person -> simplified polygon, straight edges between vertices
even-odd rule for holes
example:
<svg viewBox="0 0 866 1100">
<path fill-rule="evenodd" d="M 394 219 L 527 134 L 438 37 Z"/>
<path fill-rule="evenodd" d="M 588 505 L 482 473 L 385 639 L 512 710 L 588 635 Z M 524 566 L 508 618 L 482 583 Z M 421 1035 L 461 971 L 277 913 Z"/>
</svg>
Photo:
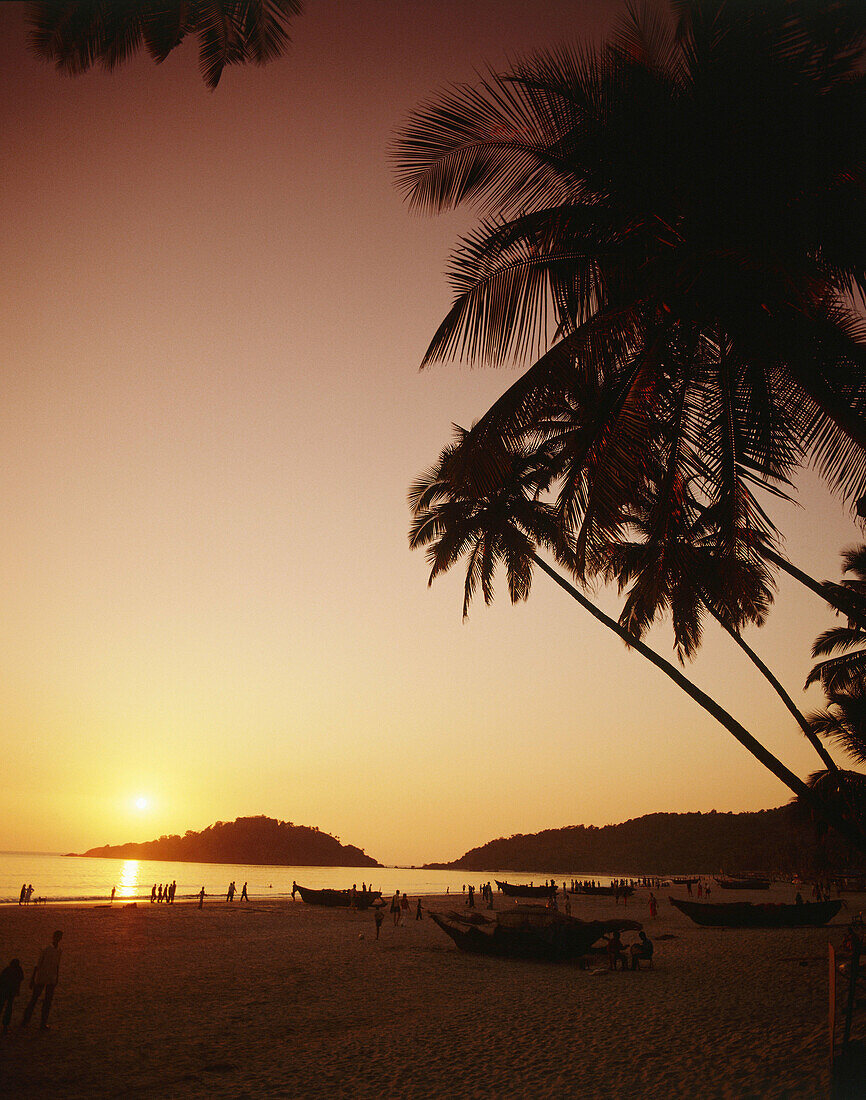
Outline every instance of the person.
<svg viewBox="0 0 866 1100">
<path fill-rule="evenodd" d="M 157 894 L 157 903 L 161 903 L 163 899 L 163 885 L 160 883 L 158 887 Z"/>
<path fill-rule="evenodd" d="M 229 885 L 227 892 L 226 898 L 227 902 L 232 902 L 236 888 L 233 880 Z"/>
<path fill-rule="evenodd" d="M 658 912 L 658 902 L 651 890 L 649 897 L 649 901 L 650 917 L 655 918 Z"/>
<path fill-rule="evenodd" d="M 384 913 L 382 908 L 378 907 L 375 912 L 374 918 L 375 922 L 376 938 L 378 940 L 384 917 Z"/>
<path fill-rule="evenodd" d="M 156 894 L 157 888 L 156 884 L 153 884 L 151 892 L 150 901 L 153 904 L 156 900 Z"/>
<path fill-rule="evenodd" d="M 639 940 L 634 942 L 631 946 L 630 950 L 631 956 L 631 970 L 639 970 L 640 959 L 651 961 L 653 957 L 654 945 L 645 932 L 641 930 L 639 933 Z"/>
<path fill-rule="evenodd" d="M 174 902 L 176 891 L 176 880 L 173 880 L 171 884 L 169 889 L 170 895 L 169 899 L 171 904 L 174 904 Z"/>
<path fill-rule="evenodd" d="M 201 909 L 203 908 L 203 902 L 205 895 L 205 889 L 202 885 L 199 895 L 199 903 L 198 908 Z"/>
<path fill-rule="evenodd" d="M 415 917 L 416 921 L 423 919 L 422 913 L 421 899 L 419 895 L 416 908 L 416 913 Z"/>
<path fill-rule="evenodd" d="M 627 970 L 627 962 L 624 945 L 621 940 L 619 931 L 615 931 L 607 938 L 607 950 L 609 962 L 609 968 L 616 971 L 617 965 L 617 961 L 620 961 L 622 970 Z"/>
<path fill-rule="evenodd" d="M 292 898 L 293 902 L 295 898 L 295 895 L 298 889 L 296 881 L 293 880 L 292 894 Z"/>
<path fill-rule="evenodd" d="M 404 914 L 408 914 L 410 908 L 406 891 L 402 895 L 400 903 L 401 909 L 401 921 Z"/>
<path fill-rule="evenodd" d="M 18 958 L 13 958 L 9 964 L 0 974 L 0 1013 L 2 1013 L 2 1033 L 6 1034 L 10 1022 L 14 1001 L 19 994 L 21 983 L 24 977 L 24 973 Z"/>
<path fill-rule="evenodd" d="M 21 889 L 19 899 L 19 906 L 25 903 L 26 896 L 27 890 L 27 883 L 23 883 Z"/>
<path fill-rule="evenodd" d="M 33 971 L 30 982 L 32 993 L 21 1022 L 22 1027 L 27 1026 L 40 996 L 43 997 L 41 1012 L 41 1030 L 48 1030 L 48 1018 L 56 986 L 59 979 L 59 969 L 61 954 L 60 942 L 63 934 L 61 930 L 56 930 L 53 934 L 51 944 L 43 948 L 36 966 Z"/>
<path fill-rule="evenodd" d="M 564 903 L 564 907 L 565 915 L 571 917 L 571 907 L 570 898 L 566 892 Z"/>
<path fill-rule="evenodd" d="M 241 893 L 240 897 L 240 901 L 249 901 L 247 890 L 247 882 L 244 882 Z"/>
<path fill-rule="evenodd" d="M 116 887 L 112 885 L 110 896 L 110 904 L 112 903 L 115 898 L 116 891 Z"/>
<path fill-rule="evenodd" d="M 390 910 L 393 919 L 393 923 L 395 927 L 399 924 L 401 918 L 400 901 L 400 892 L 397 890 L 391 900 L 390 906 Z"/>
</svg>

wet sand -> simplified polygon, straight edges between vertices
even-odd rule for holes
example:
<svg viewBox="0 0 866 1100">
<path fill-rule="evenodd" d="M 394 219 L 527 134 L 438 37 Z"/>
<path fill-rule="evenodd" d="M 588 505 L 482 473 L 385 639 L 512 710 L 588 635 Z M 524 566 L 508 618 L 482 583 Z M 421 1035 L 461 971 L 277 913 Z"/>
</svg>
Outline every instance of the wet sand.
<svg viewBox="0 0 866 1100">
<path fill-rule="evenodd" d="M 845 925 L 866 900 L 854 895 L 830 927 L 812 930 L 719 930 L 698 928 L 671 906 L 661 890 L 659 917 L 650 921 L 645 891 L 638 891 L 626 910 L 609 899 L 573 898 L 573 915 L 590 919 L 625 916 L 642 921 L 656 945 L 655 969 L 613 974 L 602 957 L 595 969 L 462 955 L 432 921 L 409 919 L 395 930 L 387 913 L 378 943 L 372 914 L 283 903 L 206 901 L 202 912 L 193 904 L 122 906 L 0 906 L 0 966 L 19 955 L 27 977 L 54 928 L 63 928 L 63 961 L 48 1032 L 40 1032 L 38 1010 L 26 1031 L 18 1027 L 28 993 L 25 979 L 8 1036 L 0 1041 L 0 1095 L 47 1098 L 144 1097 L 629 1097 L 826 1097 L 829 1085 L 827 943 L 840 947 Z M 424 901 L 440 912 L 463 902 L 453 895 Z M 793 890 L 776 887 L 772 899 L 790 901 Z M 735 898 L 768 901 L 767 894 Z"/>
</svg>

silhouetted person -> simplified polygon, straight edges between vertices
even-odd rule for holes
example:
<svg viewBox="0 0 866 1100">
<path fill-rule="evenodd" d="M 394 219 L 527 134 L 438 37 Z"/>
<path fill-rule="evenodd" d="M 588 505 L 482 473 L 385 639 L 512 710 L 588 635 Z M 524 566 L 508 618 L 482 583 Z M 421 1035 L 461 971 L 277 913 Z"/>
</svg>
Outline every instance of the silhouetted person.
<svg viewBox="0 0 866 1100">
<path fill-rule="evenodd" d="M 161 903 L 163 899 L 163 885 L 159 884 L 157 892 L 157 903 Z"/>
<path fill-rule="evenodd" d="M 240 897 L 240 901 L 249 901 L 247 890 L 247 882 L 243 883 L 242 891 Z"/>
<path fill-rule="evenodd" d="M 236 888 L 233 880 L 229 885 L 226 900 L 229 902 L 233 902 L 234 895 Z"/>
<path fill-rule="evenodd" d="M 113 885 L 111 890 L 110 897 L 110 904 L 112 903 L 115 898 L 116 891 L 116 887 L 114 886 Z"/>
<path fill-rule="evenodd" d="M 153 884 L 151 892 L 150 901 L 152 903 L 154 903 L 156 899 L 156 894 L 157 888 L 156 884 Z"/>
<path fill-rule="evenodd" d="M 25 903 L 30 903 L 33 893 L 34 888 L 32 884 L 28 884 L 25 897 Z"/>
<path fill-rule="evenodd" d="M 48 1030 L 47 1022 L 55 989 L 59 979 L 59 969 L 61 954 L 60 942 L 63 932 L 57 929 L 52 935 L 52 943 L 43 949 L 31 978 L 32 995 L 24 1013 L 21 1023 L 22 1028 L 28 1024 L 39 998 L 44 993 L 41 1011 L 41 1029 Z"/>
<path fill-rule="evenodd" d="M 298 889 L 296 881 L 293 880 L 292 895 L 292 900 L 296 899 L 295 898 L 295 895 Z"/>
<path fill-rule="evenodd" d="M 24 973 L 18 958 L 13 958 L 10 963 L 0 974 L 0 1013 L 2 1013 L 2 1029 L 3 1035 L 7 1032 L 14 1002 L 20 991 L 20 987 L 24 977 Z"/>
<path fill-rule="evenodd" d="M 376 939 L 378 940 L 380 932 L 384 919 L 384 913 L 382 907 L 377 908 L 374 916 L 376 932 Z"/>
<path fill-rule="evenodd" d="M 390 907 L 390 911 L 392 915 L 394 927 L 396 927 L 400 921 L 401 917 L 400 900 L 400 893 L 398 889 L 391 900 Z"/>
<path fill-rule="evenodd" d="M 416 921 L 423 919 L 422 914 L 421 898 L 419 897 L 417 902 L 416 913 L 415 917 Z"/>
<path fill-rule="evenodd" d="M 22 885 L 19 898 L 19 906 L 25 903 L 27 891 L 27 887 L 26 883 Z"/>
<path fill-rule="evenodd" d="M 199 894 L 199 901 L 198 908 L 201 909 L 203 908 L 203 902 L 205 895 L 205 889 L 203 885 Z"/>
</svg>

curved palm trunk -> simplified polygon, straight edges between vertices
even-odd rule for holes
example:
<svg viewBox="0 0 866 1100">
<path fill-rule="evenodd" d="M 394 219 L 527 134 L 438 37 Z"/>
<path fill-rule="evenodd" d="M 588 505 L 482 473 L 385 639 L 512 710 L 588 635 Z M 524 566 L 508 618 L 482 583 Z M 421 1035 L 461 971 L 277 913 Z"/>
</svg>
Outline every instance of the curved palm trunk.
<svg viewBox="0 0 866 1100">
<path fill-rule="evenodd" d="M 546 563 L 537 553 L 532 552 L 532 561 L 594 617 L 614 632 L 631 648 L 636 650 L 665 674 L 734 736 L 736 740 L 822 819 L 844 837 L 847 842 L 861 852 L 866 852 L 866 842 L 857 830 L 826 807 L 809 787 L 772 754 L 721 706 L 689 680 L 673 665 L 627 631 L 597 607 L 567 580 Z"/>
<path fill-rule="evenodd" d="M 839 769 L 824 745 L 812 729 L 787 692 L 769 668 L 736 631 L 714 612 L 712 608 L 705 604 L 713 617 L 750 659 L 774 689 L 801 729 L 819 756 L 829 772 L 834 772 Z"/>
</svg>

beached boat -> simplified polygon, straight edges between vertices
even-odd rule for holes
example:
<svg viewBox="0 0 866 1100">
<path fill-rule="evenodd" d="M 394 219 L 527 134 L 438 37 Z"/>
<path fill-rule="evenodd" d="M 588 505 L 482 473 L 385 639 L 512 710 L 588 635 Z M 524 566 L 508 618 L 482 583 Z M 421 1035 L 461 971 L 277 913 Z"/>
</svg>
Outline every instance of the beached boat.
<svg viewBox="0 0 866 1100">
<path fill-rule="evenodd" d="M 511 897 L 534 898 L 547 898 L 556 893 L 557 889 L 555 884 L 547 884 L 536 886 L 532 885 L 512 884 L 498 880 L 494 880 L 499 890 L 507 896 Z"/>
<path fill-rule="evenodd" d="M 581 958 L 606 934 L 616 931 L 639 931 L 643 926 L 636 921 L 618 920 L 585 922 L 539 906 L 520 906 L 498 913 L 495 919 L 476 913 L 469 916 L 453 912 L 445 914 L 429 911 L 429 916 L 454 942 L 461 951 L 491 956 L 552 961 L 567 961 Z"/>
<path fill-rule="evenodd" d="M 671 882 L 676 885 L 694 885 L 701 880 L 697 877 L 688 878 L 684 877 L 672 877 Z"/>
<path fill-rule="evenodd" d="M 294 884 L 294 888 L 300 894 L 303 901 L 307 904 L 331 907 L 348 907 L 353 906 L 359 909 L 366 909 L 374 902 L 381 897 L 381 891 L 355 891 L 354 898 L 351 890 L 324 889 L 317 889 L 307 888 Z"/>
<path fill-rule="evenodd" d="M 713 903 L 691 902 L 670 897 L 670 903 L 699 925 L 710 927 L 741 928 L 776 928 L 819 927 L 824 925 L 838 913 L 842 905 L 842 900 L 793 904 L 736 902 L 728 903 Z"/>
<path fill-rule="evenodd" d="M 770 886 L 770 880 L 759 876 L 724 876 L 722 877 L 716 877 L 715 881 L 720 888 L 731 890 L 768 890 Z"/>
<path fill-rule="evenodd" d="M 610 886 L 588 886 L 578 884 L 575 892 L 588 895 L 601 896 L 609 896 L 630 897 L 634 892 L 633 886 L 623 885 L 618 887 Z"/>
</svg>

